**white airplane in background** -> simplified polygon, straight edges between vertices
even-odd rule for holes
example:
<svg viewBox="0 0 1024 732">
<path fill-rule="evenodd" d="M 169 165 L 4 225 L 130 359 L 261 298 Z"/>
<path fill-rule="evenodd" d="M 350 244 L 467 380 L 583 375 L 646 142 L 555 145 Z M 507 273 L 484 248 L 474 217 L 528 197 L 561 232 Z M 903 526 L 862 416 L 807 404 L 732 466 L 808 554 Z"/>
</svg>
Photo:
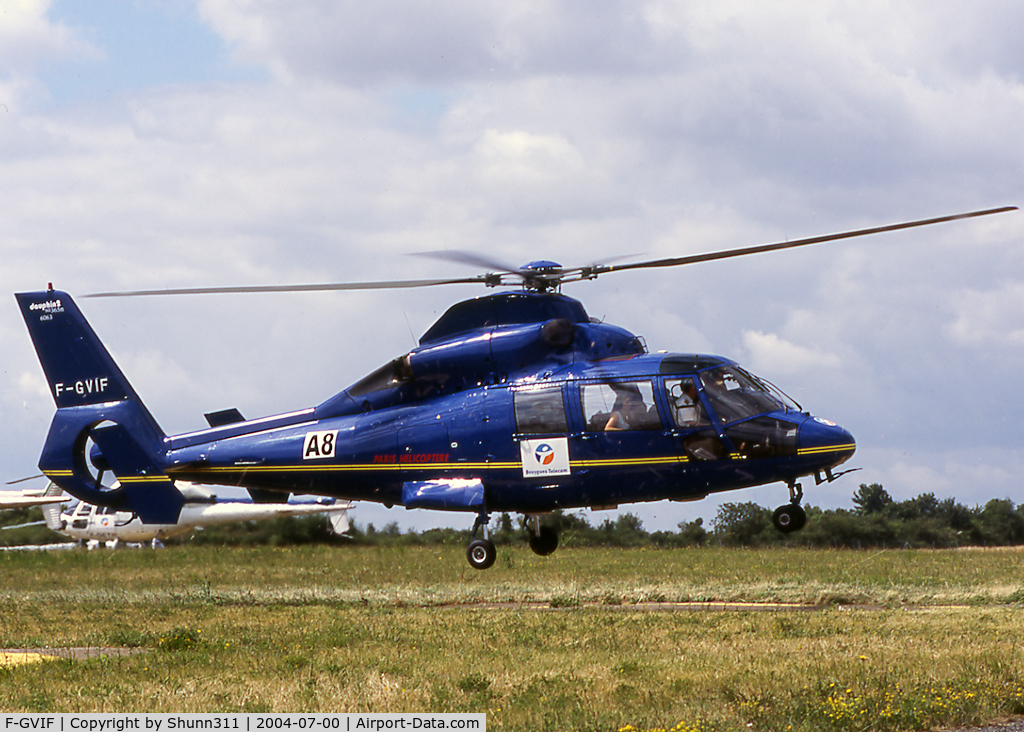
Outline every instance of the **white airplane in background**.
<svg viewBox="0 0 1024 732">
<path fill-rule="evenodd" d="M 52 504 L 57 504 L 69 501 L 67 497 L 61 497 L 62 490 L 55 495 L 48 495 L 42 491 L 34 490 L 26 490 L 16 491 L 2 490 L 0 494 L 0 510 L 31 507 Z"/>
<path fill-rule="evenodd" d="M 113 548 L 122 543 L 151 542 L 154 547 L 161 546 L 161 540 L 206 526 L 253 520 L 261 520 L 285 516 L 298 516 L 327 513 L 332 533 L 343 534 L 349 530 L 348 511 L 353 504 L 332 499 L 319 499 L 315 502 L 297 503 L 256 503 L 243 499 L 220 499 L 209 491 L 192 483 L 176 482 L 176 486 L 186 499 L 176 524 L 143 524 L 136 513 L 97 506 L 83 502 L 64 513 L 58 505 L 47 505 L 42 508 L 48 528 L 84 542 L 91 548 L 104 545 Z M 61 492 L 60 488 L 52 484 L 47 492 Z"/>
</svg>

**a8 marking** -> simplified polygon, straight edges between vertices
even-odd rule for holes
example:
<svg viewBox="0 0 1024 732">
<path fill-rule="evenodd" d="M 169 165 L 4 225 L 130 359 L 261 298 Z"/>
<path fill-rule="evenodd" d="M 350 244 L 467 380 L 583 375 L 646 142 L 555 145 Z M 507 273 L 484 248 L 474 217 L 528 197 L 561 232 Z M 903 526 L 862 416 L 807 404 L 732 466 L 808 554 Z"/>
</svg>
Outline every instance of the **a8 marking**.
<svg viewBox="0 0 1024 732">
<path fill-rule="evenodd" d="M 302 458 L 305 460 L 316 459 L 333 458 L 335 453 L 338 430 L 332 431 L 319 431 L 306 433 L 304 441 Z"/>
</svg>

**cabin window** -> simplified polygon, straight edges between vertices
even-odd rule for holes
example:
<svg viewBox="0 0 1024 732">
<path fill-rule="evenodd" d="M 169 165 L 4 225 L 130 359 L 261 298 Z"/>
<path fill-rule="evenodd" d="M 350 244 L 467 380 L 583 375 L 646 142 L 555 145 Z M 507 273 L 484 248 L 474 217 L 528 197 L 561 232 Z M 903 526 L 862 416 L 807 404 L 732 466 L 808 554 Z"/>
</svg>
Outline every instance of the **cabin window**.
<svg viewBox="0 0 1024 732">
<path fill-rule="evenodd" d="M 583 385 L 580 393 L 586 427 L 587 431 L 608 431 L 660 429 L 662 424 L 655 405 L 653 387 L 651 381 L 632 381 Z"/>
<path fill-rule="evenodd" d="M 665 385 L 666 393 L 675 425 L 684 428 L 710 425 L 710 421 L 698 395 L 694 378 L 673 378 L 666 380 Z"/>
<path fill-rule="evenodd" d="M 514 409 L 518 433 L 527 434 L 568 433 L 568 427 L 561 387 L 520 390 L 513 393 Z"/>
</svg>

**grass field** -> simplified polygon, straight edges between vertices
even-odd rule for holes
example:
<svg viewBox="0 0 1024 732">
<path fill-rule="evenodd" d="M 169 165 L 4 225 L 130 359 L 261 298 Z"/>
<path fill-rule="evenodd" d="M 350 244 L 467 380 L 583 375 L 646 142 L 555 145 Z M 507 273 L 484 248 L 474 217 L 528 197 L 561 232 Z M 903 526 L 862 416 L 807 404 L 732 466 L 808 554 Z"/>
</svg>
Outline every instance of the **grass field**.
<svg viewBox="0 0 1024 732">
<path fill-rule="evenodd" d="M 0 708 L 4 711 L 460 711 L 487 712 L 490 729 L 913 730 L 1024 713 L 1024 553 L 1016 550 L 882 551 L 680 549 L 674 550 L 569 549 L 543 559 L 523 549 L 500 547 L 497 565 L 483 573 L 468 568 L 461 547 L 317 547 L 233 549 L 185 546 L 162 549 L 0 555 L 0 648 L 111 646 L 139 648 L 137 655 L 48 662 L 0 668 Z M 768 609 L 725 609 L 724 602 L 776 603 Z"/>
</svg>

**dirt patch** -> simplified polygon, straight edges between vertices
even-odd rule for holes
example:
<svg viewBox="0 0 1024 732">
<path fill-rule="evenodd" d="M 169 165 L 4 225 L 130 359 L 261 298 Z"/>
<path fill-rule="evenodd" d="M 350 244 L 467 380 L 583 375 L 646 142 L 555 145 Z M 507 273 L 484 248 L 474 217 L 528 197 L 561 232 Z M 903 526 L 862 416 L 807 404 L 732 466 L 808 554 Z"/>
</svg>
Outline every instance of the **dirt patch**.
<svg viewBox="0 0 1024 732">
<path fill-rule="evenodd" d="M 143 648 L 113 647 L 106 646 L 102 647 L 31 648 L 0 648 L 0 665 L 18 665 L 22 663 L 41 661 L 59 658 L 76 660 L 107 657 L 115 657 L 128 656 L 147 652 L 151 649 Z"/>
</svg>

